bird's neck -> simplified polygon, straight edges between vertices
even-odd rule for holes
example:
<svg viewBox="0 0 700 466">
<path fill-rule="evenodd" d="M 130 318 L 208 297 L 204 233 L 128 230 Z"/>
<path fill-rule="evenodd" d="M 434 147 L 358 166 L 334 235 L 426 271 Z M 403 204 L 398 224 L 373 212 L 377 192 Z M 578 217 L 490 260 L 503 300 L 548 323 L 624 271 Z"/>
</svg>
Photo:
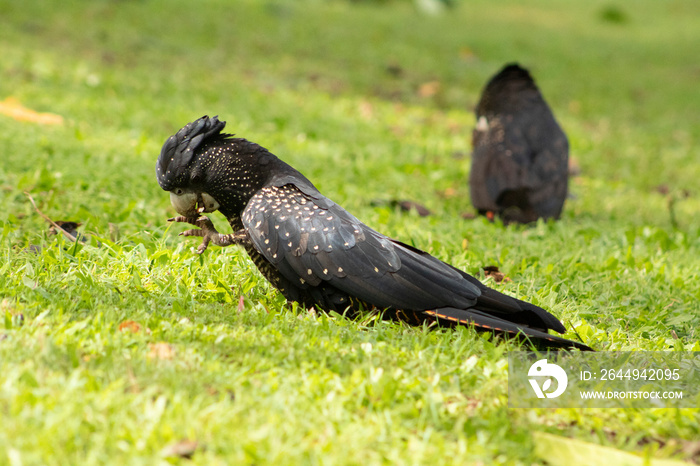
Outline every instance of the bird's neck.
<svg viewBox="0 0 700 466">
<path fill-rule="evenodd" d="M 237 153 L 227 161 L 226 166 L 221 171 L 222 175 L 213 183 L 215 192 L 209 192 L 221 204 L 219 209 L 229 220 L 239 218 L 250 200 L 257 192 L 269 183 L 279 164 L 284 164 L 278 158 L 263 149 L 255 151 L 242 151 Z"/>
</svg>

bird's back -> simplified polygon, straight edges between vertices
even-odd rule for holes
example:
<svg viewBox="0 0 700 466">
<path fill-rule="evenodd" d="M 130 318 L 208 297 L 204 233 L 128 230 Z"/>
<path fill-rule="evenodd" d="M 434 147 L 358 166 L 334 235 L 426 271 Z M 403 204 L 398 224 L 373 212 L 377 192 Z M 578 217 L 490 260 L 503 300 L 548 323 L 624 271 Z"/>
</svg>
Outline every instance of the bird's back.
<svg viewBox="0 0 700 466">
<path fill-rule="evenodd" d="M 482 213 L 489 211 L 502 215 L 505 221 L 531 222 L 539 218 L 559 218 L 567 192 L 568 178 L 568 141 L 527 70 L 515 65 L 508 65 L 491 79 L 484 90 L 476 111 L 477 124 L 472 136 L 473 150 L 470 178 L 470 189 L 473 205 Z"/>
</svg>

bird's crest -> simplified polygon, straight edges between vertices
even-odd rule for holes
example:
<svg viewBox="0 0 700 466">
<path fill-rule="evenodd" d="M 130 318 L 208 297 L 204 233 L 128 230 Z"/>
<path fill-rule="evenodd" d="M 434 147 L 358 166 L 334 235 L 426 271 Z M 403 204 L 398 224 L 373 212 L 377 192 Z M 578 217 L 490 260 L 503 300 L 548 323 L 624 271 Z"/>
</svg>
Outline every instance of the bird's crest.
<svg viewBox="0 0 700 466">
<path fill-rule="evenodd" d="M 162 189 L 169 190 L 181 182 L 196 151 L 206 140 L 221 133 L 226 123 L 218 120 L 218 115 L 211 118 L 205 115 L 185 126 L 167 140 L 163 146 L 156 165 L 156 174 L 158 182 Z"/>
</svg>

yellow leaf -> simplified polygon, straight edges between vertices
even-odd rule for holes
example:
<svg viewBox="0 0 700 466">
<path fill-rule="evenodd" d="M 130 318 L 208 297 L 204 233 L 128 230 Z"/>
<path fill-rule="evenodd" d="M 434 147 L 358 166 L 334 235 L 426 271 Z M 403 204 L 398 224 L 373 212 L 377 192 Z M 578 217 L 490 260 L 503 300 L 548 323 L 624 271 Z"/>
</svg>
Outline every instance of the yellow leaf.
<svg viewBox="0 0 700 466">
<path fill-rule="evenodd" d="M 63 117 L 59 115 L 50 113 L 40 113 L 23 106 L 18 100 L 12 97 L 8 97 L 4 101 L 0 101 L 0 113 L 8 116 L 18 121 L 26 121 L 46 125 L 58 125 L 63 123 Z"/>
<path fill-rule="evenodd" d="M 157 359 L 168 360 L 173 359 L 174 355 L 174 351 L 171 345 L 167 343 L 163 342 L 158 342 L 156 343 L 149 344 L 149 352 L 148 357 L 153 359 Z"/>
<path fill-rule="evenodd" d="M 597 464 L 611 464 L 617 466 L 687 466 L 687 463 L 681 461 L 668 459 L 655 459 L 648 456 L 641 456 L 628 452 L 579 440 L 541 432 L 534 432 L 535 454 L 552 466 L 585 466 Z"/>
</svg>

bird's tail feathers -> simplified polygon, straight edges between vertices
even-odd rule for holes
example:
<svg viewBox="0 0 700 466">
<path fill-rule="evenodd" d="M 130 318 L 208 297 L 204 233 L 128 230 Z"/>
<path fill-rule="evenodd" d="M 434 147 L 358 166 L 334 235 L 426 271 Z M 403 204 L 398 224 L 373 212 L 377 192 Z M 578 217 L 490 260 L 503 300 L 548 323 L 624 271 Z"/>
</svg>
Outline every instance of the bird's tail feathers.
<svg viewBox="0 0 700 466">
<path fill-rule="evenodd" d="M 583 351 L 594 351 L 593 349 L 582 343 L 551 335 L 545 332 L 495 317 L 490 316 L 477 310 L 468 310 L 452 308 L 447 307 L 431 310 L 422 311 L 426 314 L 434 317 L 439 322 L 464 325 L 470 325 L 482 330 L 491 330 L 531 340 L 535 343 L 540 343 L 547 347 L 558 348 L 576 348 Z"/>
</svg>

